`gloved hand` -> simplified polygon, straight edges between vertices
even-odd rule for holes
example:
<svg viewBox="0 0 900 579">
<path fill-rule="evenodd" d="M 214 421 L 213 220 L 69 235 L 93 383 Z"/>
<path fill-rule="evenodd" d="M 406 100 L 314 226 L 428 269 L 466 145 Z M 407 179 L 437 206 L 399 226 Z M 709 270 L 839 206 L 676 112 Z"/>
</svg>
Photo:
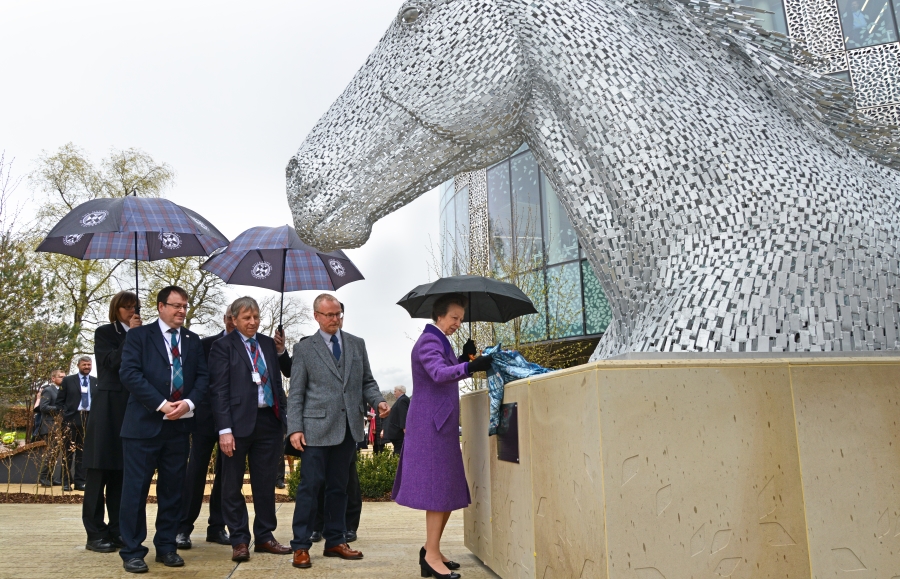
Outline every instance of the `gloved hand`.
<svg viewBox="0 0 900 579">
<path fill-rule="evenodd" d="M 475 343 L 472 339 L 468 339 L 465 343 L 462 349 L 462 355 L 460 358 L 461 361 L 466 362 L 473 360 L 478 355 L 478 351 L 477 347 Z"/>
<path fill-rule="evenodd" d="M 483 355 L 476 358 L 472 361 L 468 363 L 468 371 L 470 375 L 476 372 L 487 371 L 491 369 L 491 364 L 493 356 L 491 353 L 486 355 Z"/>
</svg>

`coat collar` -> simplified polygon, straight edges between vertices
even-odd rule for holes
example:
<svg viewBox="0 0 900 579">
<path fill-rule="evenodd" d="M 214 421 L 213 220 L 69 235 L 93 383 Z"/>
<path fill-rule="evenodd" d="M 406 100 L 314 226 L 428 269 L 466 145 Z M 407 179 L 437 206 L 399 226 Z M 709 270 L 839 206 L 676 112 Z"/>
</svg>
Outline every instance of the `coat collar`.
<svg viewBox="0 0 900 579">
<path fill-rule="evenodd" d="M 160 339 L 169 339 L 169 337 L 163 333 L 163 329 L 164 322 L 158 319 L 157 322 L 152 324 L 153 328 L 151 331 L 155 336 L 153 340 L 157 349 L 163 357 L 166 364 L 169 364 L 169 354 L 166 347 Z M 183 366 L 186 357 L 186 353 L 189 348 L 187 342 L 192 336 L 190 331 L 183 327 L 179 329 L 180 341 L 180 355 Z"/>
<path fill-rule="evenodd" d="M 342 378 L 340 373 L 337 368 L 335 358 L 320 335 L 317 332 L 310 337 L 313 343 L 313 348 L 326 365 L 339 379 Z"/>
<path fill-rule="evenodd" d="M 424 329 L 424 332 L 437 336 L 444 346 L 445 357 L 456 362 L 456 358 L 448 338 L 439 328 L 432 324 L 427 324 Z"/>
</svg>

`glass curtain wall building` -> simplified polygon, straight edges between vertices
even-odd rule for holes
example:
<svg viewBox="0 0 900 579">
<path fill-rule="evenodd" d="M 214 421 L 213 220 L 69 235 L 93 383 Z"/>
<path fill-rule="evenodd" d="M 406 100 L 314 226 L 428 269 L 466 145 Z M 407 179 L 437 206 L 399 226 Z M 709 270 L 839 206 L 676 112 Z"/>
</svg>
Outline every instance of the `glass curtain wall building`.
<svg viewBox="0 0 900 579">
<path fill-rule="evenodd" d="M 575 232 L 552 187 L 526 145 L 511 157 L 485 170 L 460 175 L 440 187 L 440 203 L 442 267 L 444 275 L 457 275 L 469 272 L 488 272 L 497 279 L 513 280 L 532 300 L 540 313 L 523 319 L 522 332 L 525 342 L 541 342 L 549 340 L 599 338 L 611 321 L 611 310 L 593 271 L 581 252 Z"/>
</svg>

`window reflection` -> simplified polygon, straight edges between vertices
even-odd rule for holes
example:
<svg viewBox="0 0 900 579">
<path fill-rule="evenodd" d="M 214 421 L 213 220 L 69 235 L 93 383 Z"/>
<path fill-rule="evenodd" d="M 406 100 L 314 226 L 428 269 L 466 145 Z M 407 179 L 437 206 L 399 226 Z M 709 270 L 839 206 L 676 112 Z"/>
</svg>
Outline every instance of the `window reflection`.
<svg viewBox="0 0 900 579">
<path fill-rule="evenodd" d="M 763 29 L 787 35 L 787 28 L 783 2 L 780 0 L 733 0 L 738 4 L 755 8 L 768 12 L 764 14 L 754 14 L 755 20 Z"/>
<path fill-rule="evenodd" d="M 490 245 L 490 265 L 495 276 L 503 276 L 508 271 L 512 264 L 513 255 L 512 248 L 512 212 L 510 198 L 509 164 L 505 162 L 487 170 L 488 205 Z"/>
<path fill-rule="evenodd" d="M 542 188 L 544 199 L 544 230 L 548 264 L 554 264 L 578 258 L 578 241 L 573 228 L 554 190 L 544 174 L 542 172 Z"/>
<path fill-rule="evenodd" d="M 610 324 L 612 318 L 610 305 L 591 266 L 587 260 L 581 262 L 582 268 L 583 290 L 585 314 L 585 334 L 599 334 L 604 332 Z"/>
<path fill-rule="evenodd" d="M 839 0 L 839 5 L 841 20 L 845 42 L 847 49 L 869 46 L 891 42 L 895 42 L 897 38 L 896 33 L 893 12 L 887 0 Z"/>
<path fill-rule="evenodd" d="M 519 284 L 520 289 L 531 299 L 539 314 L 534 314 L 523 316 L 521 329 L 523 341 L 528 342 L 542 341 L 547 339 L 547 327 L 546 304 L 547 289 L 543 270 L 537 270 L 521 276 Z"/>
<path fill-rule="evenodd" d="M 515 211 L 516 257 L 520 269 L 530 269 L 542 266 L 542 239 L 541 210 L 538 165 L 531 152 L 514 157 L 511 161 L 511 175 L 512 193 Z"/>
<path fill-rule="evenodd" d="M 572 262 L 563 265 L 547 268 L 548 306 L 549 319 L 550 323 L 549 334 L 551 339 L 562 338 L 584 334 L 582 314 L 583 315 L 581 287 L 580 262 Z"/>
<path fill-rule="evenodd" d="M 455 242 L 453 249 L 454 250 L 452 275 L 462 275 L 468 273 L 468 265 L 469 257 L 468 244 L 470 227 L 469 218 L 469 192 L 468 187 L 464 187 L 456 195 L 454 199 L 455 209 L 455 232 L 454 236 Z"/>
</svg>

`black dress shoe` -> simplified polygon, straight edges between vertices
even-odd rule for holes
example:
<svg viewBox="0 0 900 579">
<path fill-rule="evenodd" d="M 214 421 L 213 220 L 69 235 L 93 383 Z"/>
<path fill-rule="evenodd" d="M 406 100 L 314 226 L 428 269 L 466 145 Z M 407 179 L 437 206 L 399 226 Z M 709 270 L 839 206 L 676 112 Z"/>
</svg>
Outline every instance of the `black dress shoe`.
<svg viewBox="0 0 900 579">
<path fill-rule="evenodd" d="M 460 564 L 451 560 L 452 561 L 444 561 L 445 566 L 452 571 L 456 570 L 460 568 Z M 420 567 L 424 562 L 426 552 L 424 547 L 421 547 L 419 555 L 419 559 Z"/>
<path fill-rule="evenodd" d="M 62 490 L 68 492 L 72 491 L 72 487 L 67 483 L 62 485 Z"/>
<path fill-rule="evenodd" d="M 75 490 L 78 491 L 84 491 L 85 489 L 85 485 L 83 484 L 76 483 L 75 486 Z"/>
<path fill-rule="evenodd" d="M 143 559 L 138 558 L 134 558 L 124 562 L 123 566 L 126 571 L 130 573 L 145 573 L 149 570 L 146 564 Z"/>
<path fill-rule="evenodd" d="M 287 488 L 284 482 L 285 481 L 276 481 L 276 485 L 275 483 L 276 488 L 281 489 Z"/>
<path fill-rule="evenodd" d="M 310 541 L 316 543 L 314 542 L 318 542 L 322 540 L 322 533 L 317 531 L 315 531 L 311 534 L 310 539 Z"/>
<path fill-rule="evenodd" d="M 345 537 L 345 543 L 349 543 L 353 542 L 357 540 L 357 532 L 355 531 L 347 531 L 344 533 Z"/>
<path fill-rule="evenodd" d="M 116 548 L 112 543 L 105 539 L 98 539 L 86 542 L 86 549 L 92 551 L 100 553 L 110 553 L 116 551 Z"/>
<path fill-rule="evenodd" d="M 420 565 L 421 569 L 421 577 L 433 577 L 437 579 L 460 579 L 461 575 L 452 571 L 448 574 L 442 574 L 437 572 L 433 570 L 427 562 L 423 559 Z"/>
<path fill-rule="evenodd" d="M 184 566 L 184 562 L 183 558 L 179 556 L 176 552 L 170 552 L 163 555 L 156 555 L 155 561 L 163 563 L 166 567 L 179 567 Z"/>
<path fill-rule="evenodd" d="M 177 549 L 182 550 L 186 550 L 191 549 L 192 545 L 191 541 L 190 536 L 184 533 L 179 533 L 176 537 L 176 545 Z"/>
<path fill-rule="evenodd" d="M 209 533 L 209 531 L 206 538 L 206 542 L 217 543 L 223 545 L 231 545 L 230 538 L 227 532 L 223 529 L 217 532 Z"/>
<path fill-rule="evenodd" d="M 52 485 L 51 481 L 43 479 L 42 478 L 39 482 L 40 486 L 43 487 L 52 487 Z"/>
<path fill-rule="evenodd" d="M 111 543 L 118 549 L 124 548 L 125 546 L 124 540 L 122 538 L 120 534 L 119 536 L 112 538 L 108 538 L 107 541 Z"/>
</svg>

